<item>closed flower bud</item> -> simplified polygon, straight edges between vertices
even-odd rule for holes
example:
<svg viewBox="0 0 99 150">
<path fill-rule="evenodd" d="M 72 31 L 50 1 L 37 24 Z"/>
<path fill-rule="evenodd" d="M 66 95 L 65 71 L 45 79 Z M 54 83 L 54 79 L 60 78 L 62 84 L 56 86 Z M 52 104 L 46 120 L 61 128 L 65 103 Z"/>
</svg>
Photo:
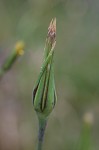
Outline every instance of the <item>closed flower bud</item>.
<svg viewBox="0 0 99 150">
<path fill-rule="evenodd" d="M 54 49 L 56 41 L 56 19 L 55 19 L 53 20 L 52 20 L 48 29 L 48 33 L 45 46 L 44 55 L 44 60 L 43 64 L 41 68 L 40 74 L 38 78 L 37 83 L 33 91 L 33 102 L 34 108 L 39 116 L 46 117 L 51 113 L 55 105 L 56 101 L 56 95 L 54 79 L 54 74 L 53 61 Z"/>
</svg>

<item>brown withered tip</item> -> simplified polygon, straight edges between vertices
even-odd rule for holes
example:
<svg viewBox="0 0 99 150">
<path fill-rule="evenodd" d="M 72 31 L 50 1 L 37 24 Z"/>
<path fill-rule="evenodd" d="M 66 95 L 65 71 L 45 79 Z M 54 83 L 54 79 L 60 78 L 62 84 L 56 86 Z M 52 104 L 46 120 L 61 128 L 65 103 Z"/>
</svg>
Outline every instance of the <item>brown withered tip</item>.
<svg viewBox="0 0 99 150">
<path fill-rule="evenodd" d="M 53 40 L 55 40 L 56 36 L 56 18 L 55 18 L 53 19 L 52 19 L 48 28 L 48 37 L 52 39 Z"/>
</svg>

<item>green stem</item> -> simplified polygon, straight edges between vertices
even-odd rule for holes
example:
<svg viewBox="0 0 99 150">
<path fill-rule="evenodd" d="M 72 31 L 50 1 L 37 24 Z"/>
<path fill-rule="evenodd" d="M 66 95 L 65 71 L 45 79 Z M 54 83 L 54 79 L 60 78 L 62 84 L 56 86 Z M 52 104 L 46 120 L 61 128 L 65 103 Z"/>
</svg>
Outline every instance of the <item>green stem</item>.
<svg viewBox="0 0 99 150">
<path fill-rule="evenodd" d="M 46 128 L 47 120 L 43 118 L 38 118 L 39 120 L 39 128 L 38 141 L 38 146 L 37 150 L 42 150 L 42 148 L 44 137 L 45 130 Z"/>
<path fill-rule="evenodd" d="M 8 57 L 3 64 L 0 69 L 0 80 L 2 78 L 5 73 L 9 70 L 10 70 L 10 69 L 17 58 L 18 56 L 16 52 L 15 52 L 11 54 L 12 55 Z"/>
<path fill-rule="evenodd" d="M 89 124 L 84 123 L 82 130 L 81 137 L 79 138 L 78 147 L 77 146 L 76 150 L 90 150 L 92 145 L 91 138 L 91 125 Z"/>
<path fill-rule="evenodd" d="M 1 67 L 0 69 L 0 79 L 1 79 L 4 73 L 4 71 Z"/>
</svg>

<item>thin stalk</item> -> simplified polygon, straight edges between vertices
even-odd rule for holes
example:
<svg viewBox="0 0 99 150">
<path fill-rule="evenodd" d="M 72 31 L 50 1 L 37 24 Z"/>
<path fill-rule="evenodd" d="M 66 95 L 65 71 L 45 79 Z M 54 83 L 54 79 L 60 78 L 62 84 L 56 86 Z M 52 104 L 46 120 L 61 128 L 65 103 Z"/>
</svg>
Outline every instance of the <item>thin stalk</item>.
<svg viewBox="0 0 99 150">
<path fill-rule="evenodd" d="M 38 140 L 38 145 L 37 150 L 42 150 L 42 147 L 44 139 L 44 135 L 47 123 L 47 120 L 43 118 L 38 118 L 39 120 L 39 127 Z"/>
<path fill-rule="evenodd" d="M 0 79 L 1 79 L 4 73 L 4 71 L 1 67 L 0 69 Z"/>
</svg>

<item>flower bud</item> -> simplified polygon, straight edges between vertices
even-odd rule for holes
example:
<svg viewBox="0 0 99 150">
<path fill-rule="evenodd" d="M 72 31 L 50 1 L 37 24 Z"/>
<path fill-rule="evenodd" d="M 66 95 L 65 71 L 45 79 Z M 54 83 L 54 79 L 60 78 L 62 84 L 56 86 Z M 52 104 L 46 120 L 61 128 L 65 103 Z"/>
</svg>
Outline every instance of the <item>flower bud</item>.
<svg viewBox="0 0 99 150">
<path fill-rule="evenodd" d="M 42 66 L 41 69 L 40 75 L 39 75 L 37 83 L 33 91 L 33 102 L 34 108 L 39 116 L 46 117 L 50 114 L 54 107 L 56 102 L 56 95 L 54 79 L 54 74 L 53 61 L 54 49 L 56 41 L 56 19 L 52 20 L 48 29 L 48 33 L 45 46 L 44 61 Z"/>
</svg>

